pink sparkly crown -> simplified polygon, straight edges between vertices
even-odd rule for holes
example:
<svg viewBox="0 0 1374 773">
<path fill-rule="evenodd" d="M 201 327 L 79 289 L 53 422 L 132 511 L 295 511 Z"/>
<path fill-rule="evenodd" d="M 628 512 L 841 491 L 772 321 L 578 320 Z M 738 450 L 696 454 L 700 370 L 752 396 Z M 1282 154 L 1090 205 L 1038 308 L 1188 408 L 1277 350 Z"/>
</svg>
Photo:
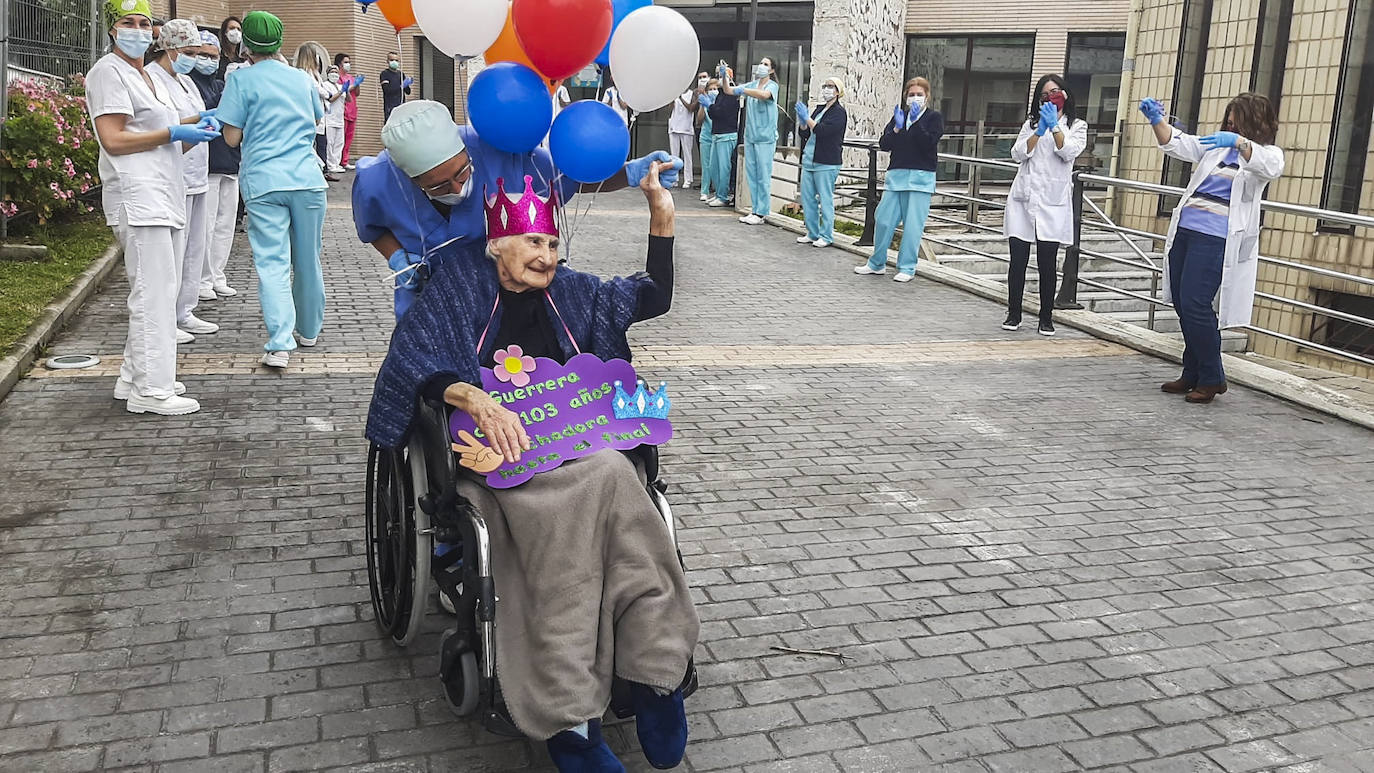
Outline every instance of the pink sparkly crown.
<svg viewBox="0 0 1374 773">
<path fill-rule="evenodd" d="M 534 233 L 558 236 L 559 232 L 556 224 L 555 211 L 557 207 L 556 193 L 551 191 L 549 197 L 543 197 L 534 192 L 531 175 L 524 176 L 525 191 L 517 198 L 505 191 L 503 178 L 497 178 L 497 193 L 488 199 L 484 194 L 484 201 L 488 241 L 502 237 Z"/>
</svg>

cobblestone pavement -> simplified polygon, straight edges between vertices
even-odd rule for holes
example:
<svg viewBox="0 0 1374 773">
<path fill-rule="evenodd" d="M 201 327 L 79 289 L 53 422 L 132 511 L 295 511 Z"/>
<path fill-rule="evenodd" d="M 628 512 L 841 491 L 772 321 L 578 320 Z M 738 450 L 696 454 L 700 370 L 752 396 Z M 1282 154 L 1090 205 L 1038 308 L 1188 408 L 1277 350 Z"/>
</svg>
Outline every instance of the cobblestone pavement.
<svg viewBox="0 0 1374 773">
<path fill-rule="evenodd" d="M 1001 331 L 998 306 L 921 280 L 907 286 L 850 274 L 850 255 L 798 246 L 776 228 L 749 228 L 680 196 L 677 297 L 672 314 L 634 329 L 643 368 L 675 385 L 677 435 L 664 461 L 704 630 L 697 655 L 703 687 L 690 702 L 692 739 L 685 771 L 1131 771 L 1374 770 L 1374 588 L 1369 557 L 1374 470 L 1371 434 L 1241 388 L 1202 408 L 1157 391 L 1175 367 L 1065 330 L 1054 340 Z M 205 408 L 190 418 L 133 417 L 110 398 L 112 376 L 33 374 L 0 407 L 0 770 L 29 772 L 101 769 L 467 771 L 549 768 L 541 745 L 496 738 L 450 715 L 438 695 L 436 643 L 446 618 L 434 610 L 418 642 L 403 652 L 380 638 L 370 618 L 361 536 L 365 447 L 361 429 L 375 365 L 391 327 L 383 261 L 353 239 L 342 189 L 329 214 L 325 262 L 331 300 L 322 341 L 281 376 L 253 364 L 264 337 L 241 235 L 230 270 L 241 296 L 204 305 L 198 313 L 226 328 L 185 348 L 185 383 Z M 639 269 L 647 219 L 635 192 L 601 196 L 574 239 L 577 266 L 606 274 Z M 122 340 L 123 281 L 111 281 L 53 348 L 117 358 Z M 632 770 L 647 770 L 628 724 L 607 731 Z M 846 659 L 779 652 L 775 646 L 839 651 Z"/>
</svg>

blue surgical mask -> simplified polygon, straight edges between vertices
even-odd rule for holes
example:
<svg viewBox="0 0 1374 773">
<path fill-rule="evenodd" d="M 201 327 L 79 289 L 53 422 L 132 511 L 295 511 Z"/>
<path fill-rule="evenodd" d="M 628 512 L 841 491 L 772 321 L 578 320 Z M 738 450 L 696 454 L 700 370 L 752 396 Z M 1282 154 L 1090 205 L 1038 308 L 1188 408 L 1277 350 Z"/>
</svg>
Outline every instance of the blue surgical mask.
<svg viewBox="0 0 1374 773">
<path fill-rule="evenodd" d="M 151 29 L 143 29 L 122 27 L 115 29 L 114 40 L 116 46 L 127 56 L 131 58 L 141 58 L 152 44 L 153 38 Z"/>
<path fill-rule="evenodd" d="M 202 74 L 207 75 L 212 75 L 216 73 L 218 68 L 218 63 L 215 59 L 204 57 L 198 57 L 195 66 L 196 70 Z"/>
<path fill-rule="evenodd" d="M 754 76 L 761 79 L 769 75 L 770 69 L 767 65 L 759 64 L 754 67 Z"/>
<path fill-rule="evenodd" d="M 173 60 L 172 65 L 173 70 L 179 74 L 189 74 L 196 66 L 196 56 L 185 54 L 177 54 Z"/>
</svg>

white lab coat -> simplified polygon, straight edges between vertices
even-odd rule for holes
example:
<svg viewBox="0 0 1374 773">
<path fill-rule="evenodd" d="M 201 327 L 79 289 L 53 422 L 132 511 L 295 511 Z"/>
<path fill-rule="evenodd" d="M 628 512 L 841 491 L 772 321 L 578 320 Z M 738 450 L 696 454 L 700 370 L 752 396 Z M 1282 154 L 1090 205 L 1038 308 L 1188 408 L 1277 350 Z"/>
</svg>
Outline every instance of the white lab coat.
<svg viewBox="0 0 1374 773">
<path fill-rule="evenodd" d="M 1239 171 L 1232 183 L 1229 211 L 1228 237 L 1225 246 L 1218 320 L 1221 329 L 1250 325 L 1256 283 L 1259 251 L 1260 207 L 1267 184 L 1281 175 L 1285 164 L 1284 151 L 1277 146 L 1253 143 L 1250 161 L 1239 154 Z M 1168 261 L 1184 203 L 1211 173 L 1230 149 L 1226 148 L 1205 149 L 1195 137 L 1174 128 L 1171 141 L 1159 147 L 1168 155 L 1194 165 L 1194 171 L 1180 204 L 1174 208 L 1165 243 L 1165 268 L 1163 274 L 1164 298 L 1172 298 L 1169 278 Z"/>
<path fill-rule="evenodd" d="M 1067 245 L 1073 244 L 1073 227 L 1072 174 L 1074 161 L 1085 149 L 1087 142 L 1087 123 L 1077 119 L 1070 124 L 1063 115 L 1058 123 L 1064 130 L 1064 146 L 1057 148 L 1052 134 L 1047 132 L 1032 151 L 1027 149 L 1028 141 L 1037 126 L 1029 121 L 1023 126 L 1011 151 L 1011 158 L 1021 165 L 1011 188 L 1004 219 L 1004 235 L 1027 242 L 1052 241 Z"/>
</svg>

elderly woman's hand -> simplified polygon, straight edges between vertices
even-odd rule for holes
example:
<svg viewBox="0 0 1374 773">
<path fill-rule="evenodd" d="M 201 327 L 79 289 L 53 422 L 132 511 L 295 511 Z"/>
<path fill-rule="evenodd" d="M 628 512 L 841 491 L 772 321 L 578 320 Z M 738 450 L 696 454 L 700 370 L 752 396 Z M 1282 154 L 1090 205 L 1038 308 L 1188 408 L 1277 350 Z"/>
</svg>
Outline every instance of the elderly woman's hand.
<svg viewBox="0 0 1374 773">
<path fill-rule="evenodd" d="M 471 416 L 491 447 L 508 462 L 515 463 L 520 460 L 521 452 L 531 450 L 532 446 L 528 436 L 517 414 L 503 407 L 483 390 L 464 382 L 458 382 L 445 389 L 445 401 Z"/>
<path fill-rule="evenodd" d="M 682 163 L 675 159 L 667 162 L 652 161 L 638 186 L 644 191 L 649 206 L 651 218 L 649 232 L 651 236 L 674 236 L 675 214 L 674 203 L 670 192 L 663 185 L 659 175 L 665 172 L 676 169 L 676 165 Z"/>
</svg>

